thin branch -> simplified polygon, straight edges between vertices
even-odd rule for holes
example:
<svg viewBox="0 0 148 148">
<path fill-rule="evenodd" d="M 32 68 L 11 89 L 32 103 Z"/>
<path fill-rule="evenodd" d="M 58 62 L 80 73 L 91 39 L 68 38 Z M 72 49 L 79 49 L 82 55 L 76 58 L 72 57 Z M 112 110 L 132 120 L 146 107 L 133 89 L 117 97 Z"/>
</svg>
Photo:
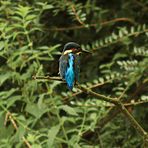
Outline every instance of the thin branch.
<svg viewBox="0 0 148 148">
<path fill-rule="evenodd" d="M 16 131 L 18 130 L 18 128 L 17 124 L 13 118 L 13 115 L 8 111 L 7 111 L 5 120 L 4 124 L 5 126 L 8 120 L 9 119 L 10 119 L 10 123 L 11 122 L 13 126 Z M 28 148 L 31 148 L 31 145 L 30 144 L 24 136 L 22 136 L 22 138 L 24 142 Z"/>
<path fill-rule="evenodd" d="M 143 104 L 147 104 L 148 102 L 148 100 L 144 100 L 146 101 L 141 101 L 135 102 L 127 103 L 123 104 L 127 107 L 130 106 L 135 106 Z"/>
<path fill-rule="evenodd" d="M 73 12 L 75 16 L 77 21 L 82 25 L 84 26 L 85 25 L 81 20 L 78 15 L 74 6 L 73 4 L 71 7 Z"/>
<path fill-rule="evenodd" d="M 42 76 L 33 76 L 31 77 L 35 80 L 50 80 L 63 81 L 63 83 L 65 83 L 64 80 L 61 79 L 61 77 L 56 77 Z M 148 103 L 148 100 L 144 100 L 146 101 L 131 102 L 129 103 L 124 103 L 124 106 L 127 106 L 125 107 L 130 106 L 135 106 Z M 111 79 L 107 81 L 104 81 L 106 82 L 96 84 L 90 87 L 88 87 L 88 89 L 92 89 L 95 88 L 99 86 L 101 86 L 112 81 L 112 79 Z M 71 97 L 75 97 L 75 96 L 79 95 L 85 91 L 81 90 L 80 91 L 80 92 L 73 93 L 71 96 L 67 96 L 63 98 L 64 101 Z M 120 100 L 123 96 L 127 90 L 128 88 L 128 86 L 118 98 Z M 100 107 L 96 105 L 83 105 L 81 106 L 86 106 L 90 107 L 91 106 L 95 106 Z M 115 107 L 115 105 L 107 105 L 104 107 Z M 106 99 L 106 96 L 102 96 L 105 97 Z"/>
<path fill-rule="evenodd" d="M 66 82 L 62 79 L 60 78 L 62 77 L 58 77 L 42 76 L 33 76 L 31 77 L 35 80 L 53 80 L 60 81 L 64 83 Z M 74 96 L 80 95 L 80 94 L 85 92 L 84 87 L 81 87 L 79 84 L 78 86 L 80 89 L 80 91 L 72 94 L 71 96 L 67 96 L 63 98 L 64 101 L 71 97 L 76 97 Z M 144 101 L 132 102 L 128 103 L 124 103 L 124 106 L 134 106 L 142 104 L 148 103 L 148 101 L 146 100 Z M 100 86 L 101 86 L 112 81 L 112 79 L 111 79 L 107 81 L 104 81 L 106 82 L 96 84 L 90 87 L 88 87 L 88 89 L 92 89 L 97 87 Z M 100 95 L 100 97 L 107 98 L 115 100 L 117 99 L 120 100 L 123 96 L 127 90 L 128 88 L 128 86 L 118 98 L 112 98 L 104 96 L 105 95 Z M 107 107 L 115 107 L 115 105 L 106 105 L 108 106 L 104 106 Z M 115 104 L 112 102 L 110 102 L 111 100 L 107 102 L 109 102 Z M 94 106 L 92 105 L 87 105 L 90 106 Z M 96 106 L 98 105 L 93 105 Z M 106 101 L 105 99 L 104 101 Z M 85 106 L 84 104 L 83 106 Z M 136 91 L 137 93 L 137 90 Z"/>
<path fill-rule="evenodd" d="M 74 97 L 83 93 L 83 91 L 81 89 L 80 91 L 72 94 L 73 95 L 67 96 L 63 98 L 64 102 L 66 102 L 69 98 Z M 89 89 L 92 89 L 106 84 L 111 82 L 113 80 L 111 79 L 102 83 L 98 83 L 94 85 L 93 84 L 90 88 L 89 86 Z"/>
<path fill-rule="evenodd" d="M 120 22 L 121 21 L 126 22 L 130 22 L 131 24 L 135 24 L 135 23 L 131 18 L 127 18 L 123 17 L 124 18 L 116 18 L 111 20 L 105 21 L 100 23 L 102 26 L 107 25 L 111 23 Z M 96 25 L 97 25 L 97 24 L 96 23 Z"/>
<path fill-rule="evenodd" d="M 129 85 L 128 85 L 121 94 L 118 98 L 118 100 L 121 100 L 126 92 L 129 88 Z"/>
<path fill-rule="evenodd" d="M 109 122 L 119 113 L 119 110 L 117 106 L 113 105 L 108 109 L 108 110 L 106 114 L 100 119 L 97 121 L 97 126 L 96 130 L 99 131 L 101 129 Z M 127 86 L 126 88 L 118 98 L 118 100 L 122 99 L 123 95 L 124 95 L 128 88 Z M 88 132 L 84 133 L 84 137 L 86 137 L 88 135 L 94 134 L 90 131 L 86 131 Z"/>
<path fill-rule="evenodd" d="M 117 43 L 121 41 L 125 38 L 125 36 L 124 36 L 120 38 L 118 38 L 112 42 L 110 42 L 101 46 L 97 47 L 91 50 L 95 50 L 103 48 L 111 45 Z M 148 32 L 148 29 L 144 29 L 144 30 L 132 32 L 126 35 L 126 37 L 131 37 L 134 36 L 136 37 L 141 34 Z"/>
<path fill-rule="evenodd" d="M 108 108 L 111 107 L 115 107 L 114 103 L 112 106 L 112 104 L 104 105 L 100 104 L 102 105 L 90 104 L 73 104 L 75 105 L 83 107 L 104 107 Z M 148 100 L 144 101 L 141 101 L 128 103 L 124 103 L 122 104 L 126 107 L 133 106 L 133 107 L 138 105 L 147 104 L 148 104 Z"/>
<path fill-rule="evenodd" d="M 84 92 L 84 93 L 91 94 L 91 95 L 96 97 L 103 101 L 109 102 L 114 104 L 117 105 L 118 103 L 118 102 L 117 98 L 114 98 L 108 97 L 104 95 L 96 93 L 92 91 L 91 90 L 81 86 L 77 84 L 78 88 Z"/>
<path fill-rule="evenodd" d="M 121 96 L 118 101 L 118 98 L 114 98 L 108 97 L 98 93 L 94 92 L 91 90 L 87 88 L 83 87 L 78 84 L 77 83 L 77 87 L 84 92 L 97 98 L 104 101 L 109 102 L 115 105 L 125 116 L 130 121 L 132 125 L 140 134 L 144 139 L 147 144 L 148 144 L 148 135 L 147 133 L 140 125 L 135 119 L 128 111 L 121 101 L 120 102 Z M 42 77 L 32 77 L 35 79 L 39 78 L 40 79 L 56 80 L 57 80 L 57 77 L 44 77 L 40 76 Z M 124 94 L 127 89 L 126 88 L 122 95 Z M 59 79 L 61 82 L 61 78 L 58 77 L 58 81 Z"/>
<path fill-rule="evenodd" d="M 43 76 L 33 76 L 31 77 L 35 80 L 51 80 L 60 81 L 64 83 L 65 83 L 64 80 L 61 79 L 61 77 L 57 77 Z"/>
<path fill-rule="evenodd" d="M 122 101 L 113 98 L 107 97 L 103 95 L 96 93 L 86 88 L 79 85 L 78 84 L 78 88 L 82 90 L 86 93 L 95 97 L 101 100 L 115 104 L 120 111 L 124 114 L 127 119 L 128 117 L 128 119 L 131 123 L 134 128 L 135 126 L 135 128 L 144 139 L 147 144 L 148 144 L 148 135 L 147 133 L 140 125 L 135 119 L 128 111 L 125 106 L 120 102 Z"/>
<path fill-rule="evenodd" d="M 119 112 L 118 108 L 115 106 L 113 107 L 111 107 L 105 115 L 100 119 L 99 118 L 98 124 L 99 129 L 101 127 L 102 128 L 103 127 L 116 116 Z M 132 100 L 136 97 L 137 93 L 141 91 L 144 85 L 145 84 L 140 84 L 135 91 L 128 100 L 128 101 Z M 125 89 L 119 98 L 119 99 L 123 99 L 121 98 L 125 92 L 126 89 Z M 88 131 L 87 135 L 89 133 Z"/>
<path fill-rule="evenodd" d="M 107 24 L 119 22 L 121 21 L 126 22 L 130 22 L 131 24 L 135 24 L 135 23 L 132 19 L 128 18 L 116 18 L 114 19 L 102 22 L 91 24 L 86 24 L 90 27 L 95 27 L 99 24 L 102 26 L 109 25 Z M 68 27 L 54 28 L 48 29 L 46 30 L 53 31 L 62 31 L 73 30 L 80 29 L 89 28 L 87 27 L 83 24 L 84 25 L 77 25 Z"/>
<path fill-rule="evenodd" d="M 134 128 L 135 126 L 135 128 L 141 135 L 144 139 L 144 140 L 148 145 L 148 134 L 147 133 L 135 119 L 132 115 L 132 114 L 129 113 L 129 112 L 123 104 L 119 101 L 118 103 L 118 107 L 123 114 L 124 114 L 127 119 L 128 117 L 128 119 L 131 123 Z"/>
<path fill-rule="evenodd" d="M 146 4 L 144 4 L 141 2 L 137 0 L 134 0 L 132 1 L 138 5 L 143 8 L 144 11 L 148 11 L 148 6 L 147 8 Z"/>
</svg>

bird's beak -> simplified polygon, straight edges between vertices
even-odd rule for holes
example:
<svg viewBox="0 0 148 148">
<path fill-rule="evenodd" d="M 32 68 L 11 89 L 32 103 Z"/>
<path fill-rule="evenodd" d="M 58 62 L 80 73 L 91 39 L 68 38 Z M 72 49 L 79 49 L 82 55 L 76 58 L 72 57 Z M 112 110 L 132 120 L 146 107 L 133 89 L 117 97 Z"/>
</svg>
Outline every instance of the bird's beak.
<svg viewBox="0 0 148 148">
<path fill-rule="evenodd" d="M 93 54 L 91 52 L 83 49 L 80 49 L 80 51 L 76 53 L 78 54 L 78 55 L 82 53 L 87 53 L 88 55 L 88 53 L 91 54 Z"/>
<path fill-rule="evenodd" d="M 83 53 L 87 53 L 91 54 L 93 53 L 89 51 L 84 49 L 81 49 L 82 54 Z"/>
</svg>

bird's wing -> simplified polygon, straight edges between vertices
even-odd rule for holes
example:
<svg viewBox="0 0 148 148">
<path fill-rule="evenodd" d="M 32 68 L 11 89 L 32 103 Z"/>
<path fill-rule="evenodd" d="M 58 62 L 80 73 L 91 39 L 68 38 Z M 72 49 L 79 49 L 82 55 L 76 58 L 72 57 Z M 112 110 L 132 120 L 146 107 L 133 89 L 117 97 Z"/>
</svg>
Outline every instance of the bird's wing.
<svg viewBox="0 0 148 148">
<path fill-rule="evenodd" d="M 67 68 L 68 64 L 68 55 L 62 55 L 59 60 L 59 73 L 62 78 L 65 79 L 65 72 Z"/>
<path fill-rule="evenodd" d="M 79 78 L 80 70 L 80 59 L 79 55 L 75 55 L 75 62 L 74 66 L 75 70 L 75 81 L 79 82 Z"/>
</svg>

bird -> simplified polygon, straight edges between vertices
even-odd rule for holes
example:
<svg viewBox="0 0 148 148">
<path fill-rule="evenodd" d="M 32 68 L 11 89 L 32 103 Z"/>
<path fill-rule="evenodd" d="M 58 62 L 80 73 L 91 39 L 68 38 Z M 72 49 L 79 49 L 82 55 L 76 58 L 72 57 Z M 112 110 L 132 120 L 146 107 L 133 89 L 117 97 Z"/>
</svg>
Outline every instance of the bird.
<svg viewBox="0 0 148 148">
<path fill-rule="evenodd" d="M 62 79 L 66 81 L 68 89 L 72 91 L 73 88 L 75 83 L 78 82 L 79 82 L 80 66 L 80 54 L 82 51 L 82 50 L 79 44 L 78 44 L 74 42 L 69 42 L 65 44 L 64 47 L 62 54 L 59 60 L 59 73 Z"/>
</svg>

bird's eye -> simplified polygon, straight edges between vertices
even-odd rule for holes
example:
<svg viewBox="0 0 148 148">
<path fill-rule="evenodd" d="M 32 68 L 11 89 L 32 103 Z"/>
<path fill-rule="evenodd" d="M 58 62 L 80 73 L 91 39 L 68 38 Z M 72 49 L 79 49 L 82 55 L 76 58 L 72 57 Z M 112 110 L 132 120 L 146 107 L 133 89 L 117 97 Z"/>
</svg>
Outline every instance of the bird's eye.
<svg viewBox="0 0 148 148">
<path fill-rule="evenodd" d="M 77 50 L 76 48 L 73 48 L 71 49 L 73 52 Z"/>
</svg>

